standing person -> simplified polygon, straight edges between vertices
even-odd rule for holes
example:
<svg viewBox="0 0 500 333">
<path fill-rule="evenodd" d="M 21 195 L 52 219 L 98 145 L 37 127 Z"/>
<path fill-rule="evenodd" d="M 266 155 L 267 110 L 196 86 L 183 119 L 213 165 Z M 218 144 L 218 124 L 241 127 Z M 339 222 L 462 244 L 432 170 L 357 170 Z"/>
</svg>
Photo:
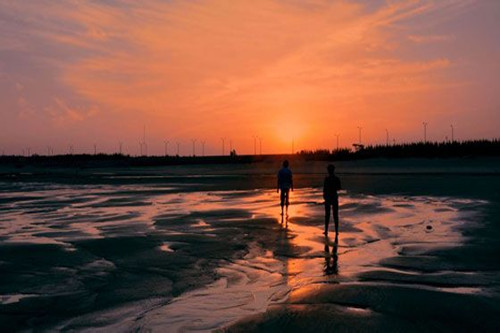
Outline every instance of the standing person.
<svg viewBox="0 0 500 333">
<path fill-rule="evenodd" d="M 277 185 L 277 193 L 281 190 L 280 201 L 281 211 L 281 215 L 283 215 L 283 209 L 286 204 L 286 212 L 288 212 L 289 200 L 289 191 L 292 190 L 293 192 L 293 179 L 291 170 L 289 168 L 289 164 L 288 160 L 284 160 L 282 166 L 282 167 L 279 171 L 277 176 L 278 180 Z"/>
<path fill-rule="evenodd" d="M 328 172 L 328 176 L 324 179 L 323 196 L 325 203 L 325 229 L 324 234 L 328 236 L 328 229 L 330 218 L 330 209 L 334 210 L 333 211 L 333 217 L 335 225 L 335 231 L 336 235 L 335 238 L 338 239 L 339 218 L 338 213 L 338 195 L 337 191 L 341 189 L 341 185 L 340 180 L 335 174 L 335 166 L 331 164 L 327 168 Z"/>
</svg>

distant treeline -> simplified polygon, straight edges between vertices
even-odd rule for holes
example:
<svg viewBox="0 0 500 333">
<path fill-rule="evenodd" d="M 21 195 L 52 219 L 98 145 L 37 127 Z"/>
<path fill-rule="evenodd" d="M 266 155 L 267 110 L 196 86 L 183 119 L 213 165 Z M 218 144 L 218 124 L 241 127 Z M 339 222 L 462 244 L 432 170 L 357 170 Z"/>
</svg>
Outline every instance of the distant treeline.
<svg viewBox="0 0 500 333">
<path fill-rule="evenodd" d="M 250 163 L 266 161 L 274 161 L 286 159 L 293 160 L 321 160 L 325 161 L 350 160 L 376 158 L 440 158 L 486 156 L 500 156 L 500 140 L 478 140 L 470 141 L 411 143 L 387 145 L 364 146 L 358 145 L 352 149 L 345 149 L 333 150 L 321 149 L 312 151 L 303 150 L 295 154 L 253 155 L 237 155 L 234 150 L 229 156 L 133 156 L 118 154 L 70 154 L 49 156 L 43 155 L 21 156 L 0 156 L 0 165 L 21 168 L 26 166 L 45 167 L 97 168 L 106 167 L 127 167 L 199 164 L 209 164 Z"/>
<path fill-rule="evenodd" d="M 440 158 L 457 157 L 480 156 L 500 156 L 500 140 L 495 139 L 493 140 L 477 140 L 465 141 L 443 142 L 422 142 L 387 145 L 373 145 L 366 146 L 356 145 L 353 150 L 347 149 L 342 149 L 330 151 L 321 149 L 312 151 L 303 150 L 297 154 L 303 158 L 310 160 L 345 160 L 375 158 Z"/>
</svg>

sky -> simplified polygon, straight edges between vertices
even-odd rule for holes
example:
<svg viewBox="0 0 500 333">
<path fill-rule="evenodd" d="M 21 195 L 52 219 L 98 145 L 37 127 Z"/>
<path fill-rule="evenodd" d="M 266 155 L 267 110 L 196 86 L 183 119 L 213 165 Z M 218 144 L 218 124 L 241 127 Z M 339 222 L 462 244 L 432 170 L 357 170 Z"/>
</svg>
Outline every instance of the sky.
<svg viewBox="0 0 500 333">
<path fill-rule="evenodd" d="M 238 154 L 250 154 L 262 147 L 262 153 L 286 153 L 303 149 L 336 148 L 338 138 L 340 147 L 350 147 L 360 139 L 363 144 L 385 144 L 388 133 L 391 144 L 423 140 L 423 122 L 427 123 L 427 139 L 439 141 L 451 139 L 451 125 L 457 140 L 499 137 L 500 109 L 500 1 L 496 0 L 364 0 L 349 1 L 319 0 L 122 0 L 34 0 L 30 1 L 0 0 L 0 152 L 4 154 L 39 153 L 67 153 L 72 145 L 74 153 L 104 152 L 117 152 L 121 143 L 123 153 L 138 155 L 145 130 L 148 154 L 164 154 L 167 139 L 169 154 L 192 155 L 202 155 L 202 141 L 205 155 L 220 154 L 234 148 Z"/>
</svg>

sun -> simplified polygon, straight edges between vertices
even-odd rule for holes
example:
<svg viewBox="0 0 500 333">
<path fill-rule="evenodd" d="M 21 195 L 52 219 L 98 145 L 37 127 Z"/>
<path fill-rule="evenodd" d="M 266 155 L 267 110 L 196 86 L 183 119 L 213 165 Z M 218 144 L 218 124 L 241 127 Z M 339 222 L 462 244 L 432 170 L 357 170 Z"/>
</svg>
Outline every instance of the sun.
<svg viewBox="0 0 500 333">
<path fill-rule="evenodd" d="M 274 126 L 274 135 L 276 144 L 286 151 L 290 151 L 290 149 L 296 150 L 299 146 L 298 147 L 298 143 L 303 141 L 307 132 L 308 124 L 297 119 L 280 119 L 275 122 Z"/>
</svg>

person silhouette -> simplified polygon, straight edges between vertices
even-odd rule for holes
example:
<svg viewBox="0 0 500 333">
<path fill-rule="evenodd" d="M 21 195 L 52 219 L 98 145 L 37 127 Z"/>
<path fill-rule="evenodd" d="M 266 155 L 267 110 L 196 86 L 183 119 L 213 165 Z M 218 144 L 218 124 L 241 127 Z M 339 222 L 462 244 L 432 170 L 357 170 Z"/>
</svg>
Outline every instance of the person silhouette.
<svg viewBox="0 0 500 333">
<path fill-rule="evenodd" d="M 284 160 L 282 166 L 277 175 L 278 180 L 277 183 L 277 190 L 278 194 L 281 190 L 280 198 L 281 214 L 282 216 L 284 213 L 284 207 L 286 204 L 286 211 L 288 215 L 289 198 L 289 194 L 290 190 L 293 191 L 293 179 L 291 170 L 289 168 L 289 164 L 288 160 Z"/>
<path fill-rule="evenodd" d="M 335 166 L 331 164 L 327 168 L 328 172 L 328 176 L 324 179 L 323 195 L 325 208 L 325 229 L 324 234 L 328 236 L 328 230 L 330 218 L 330 208 L 333 212 L 333 217 L 335 225 L 335 236 L 336 242 L 338 239 L 339 219 L 338 210 L 338 195 L 337 191 L 341 189 L 341 185 L 340 180 L 335 174 Z"/>
</svg>

